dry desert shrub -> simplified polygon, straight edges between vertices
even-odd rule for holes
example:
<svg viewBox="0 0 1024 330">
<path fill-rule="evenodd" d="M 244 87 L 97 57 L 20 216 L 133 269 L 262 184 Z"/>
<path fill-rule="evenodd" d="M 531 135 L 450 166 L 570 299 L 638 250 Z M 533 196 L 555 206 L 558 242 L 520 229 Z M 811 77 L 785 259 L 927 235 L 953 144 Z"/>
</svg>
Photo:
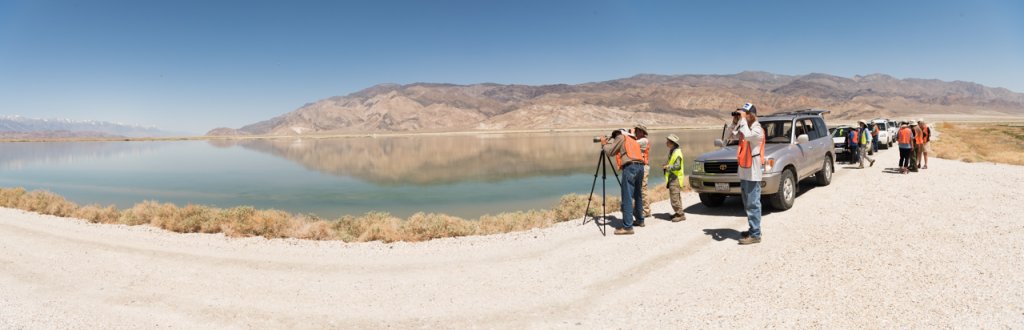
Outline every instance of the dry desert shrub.
<svg viewBox="0 0 1024 330">
<path fill-rule="evenodd" d="M 423 241 L 437 238 L 466 236 L 475 234 L 477 230 L 477 226 L 475 222 L 452 216 L 442 214 L 426 213 L 419 212 L 413 215 L 401 224 L 402 240 L 407 241 Z"/>
<path fill-rule="evenodd" d="M 364 230 L 357 235 L 357 241 L 363 242 L 376 241 L 382 241 L 388 243 L 402 240 L 401 229 L 401 220 L 392 216 L 388 213 L 376 212 L 371 212 L 364 216 L 357 219 L 358 227 Z"/>
<path fill-rule="evenodd" d="M 86 220 L 92 223 L 117 223 L 121 216 L 121 211 L 113 205 L 105 207 L 95 204 L 94 204 L 81 207 L 72 214 L 72 217 Z"/>
<path fill-rule="evenodd" d="M 156 227 L 166 229 L 170 228 L 177 220 L 178 214 L 178 210 L 175 205 L 168 203 L 164 204 L 154 201 L 144 201 L 133 206 L 133 207 L 122 212 L 119 222 L 128 225 L 136 225 L 149 224 Z"/>
<path fill-rule="evenodd" d="M 296 238 L 312 240 L 335 240 L 340 238 L 333 226 L 330 222 L 322 220 L 316 220 L 314 221 L 305 221 L 295 230 L 294 237 Z"/>
<path fill-rule="evenodd" d="M 182 208 L 176 210 L 177 214 L 172 221 L 165 221 L 161 227 L 167 230 L 182 233 L 195 233 L 199 232 L 206 233 L 211 233 L 220 232 L 220 210 L 206 206 L 190 204 Z"/>
<path fill-rule="evenodd" d="M 479 234 L 485 235 L 529 230 L 535 228 L 542 228 L 547 227 L 555 223 L 556 216 L 554 211 L 547 211 L 543 210 L 539 211 L 533 210 L 523 212 L 512 212 L 502 213 L 495 215 L 484 215 L 478 219 Z M 580 210 L 584 207 L 583 205 Z"/>
<path fill-rule="evenodd" d="M 553 212 L 555 220 L 561 222 L 580 218 L 584 216 L 584 210 L 587 206 L 588 200 L 586 195 L 576 194 L 569 194 L 561 197 L 558 204 Z M 591 207 L 587 214 L 594 214 L 596 204 L 599 208 L 600 203 L 591 202 Z"/>
<path fill-rule="evenodd" d="M 268 210 L 257 210 L 251 207 L 239 207 L 228 210 L 227 215 L 221 222 L 221 229 L 226 235 L 238 237 L 259 236 L 267 238 L 281 238 L 290 237 L 294 230 L 299 227 L 299 220 L 286 212 L 272 209 Z"/>
<path fill-rule="evenodd" d="M 0 188 L 0 206 L 10 208 L 17 208 L 21 197 L 26 194 L 26 190 L 20 186 L 16 188 Z"/>
<path fill-rule="evenodd" d="M 71 216 L 78 209 L 77 205 L 56 194 L 42 190 L 37 190 L 22 195 L 18 198 L 18 202 L 16 208 L 27 211 L 63 217 Z"/>
</svg>

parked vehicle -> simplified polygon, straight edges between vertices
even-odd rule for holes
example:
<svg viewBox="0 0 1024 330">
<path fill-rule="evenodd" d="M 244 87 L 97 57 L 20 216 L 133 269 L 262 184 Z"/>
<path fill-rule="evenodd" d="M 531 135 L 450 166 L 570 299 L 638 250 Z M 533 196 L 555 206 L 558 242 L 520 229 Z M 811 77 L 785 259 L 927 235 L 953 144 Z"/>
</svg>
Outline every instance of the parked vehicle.
<svg viewBox="0 0 1024 330">
<path fill-rule="evenodd" d="M 761 183 L 763 196 L 767 196 L 772 206 L 779 210 L 786 210 L 792 207 L 799 187 L 800 180 L 814 176 L 818 185 L 825 186 L 830 184 L 834 170 L 835 151 L 832 136 L 829 132 L 823 117 L 829 110 L 808 109 L 797 111 L 773 114 L 761 117 L 758 120 L 766 134 L 765 155 L 765 169 Z M 695 158 L 694 171 L 689 180 L 690 187 L 697 192 L 702 203 L 709 207 L 719 207 L 728 196 L 737 196 L 741 193 L 738 175 L 737 148 L 738 141 L 725 141 L 718 139 L 714 144 L 722 149 L 701 155 Z M 723 128 L 723 140 L 726 133 Z"/>
<path fill-rule="evenodd" d="M 833 141 L 833 153 L 837 159 L 841 156 L 849 157 L 849 150 L 847 146 L 847 136 L 849 132 L 853 128 L 847 125 L 842 125 L 832 129 L 831 134 Z"/>
</svg>

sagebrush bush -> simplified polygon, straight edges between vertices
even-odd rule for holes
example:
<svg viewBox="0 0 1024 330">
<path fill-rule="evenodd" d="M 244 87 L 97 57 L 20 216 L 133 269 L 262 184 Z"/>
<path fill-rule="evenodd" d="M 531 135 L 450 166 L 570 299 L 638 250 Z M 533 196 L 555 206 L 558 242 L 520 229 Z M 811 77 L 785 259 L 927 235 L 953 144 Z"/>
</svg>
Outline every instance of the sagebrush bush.
<svg viewBox="0 0 1024 330">
<path fill-rule="evenodd" d="M 121 211 L 113 205 L 105 207 L 95 204 L 84 206 L 79 208 L 72 216 L 73 217 L 86 220 L 93 223 L 102 223 L 109 224 L 118 222 L 121 216 Z"/>
<path fill-rule="evenodd" d="M 468 236 L 476 233 L 477 227 L 475 223 L 461 218 L 440 214 L 428 213 L 430 214 L 420 212 L 413 215 L 403 223 L 401 229 L 402 235 L 401 239 L 405 241 L 423 241 L 438 238 Z"/>
<path fill-rule="evenodd" d="M 8 208 L 18 208 L 21 197 L 26 194 L 26 189 L 19 187 L 17 188 L 0 188 L 0 206 Z"/>
<path fill-rule="evenodd" d="M 356 241 L 365 242 L 374 241 L 393 242 L 402 240 L 401 227 L 402 220 L 396 218 L 385 212 L 371 212 L 359 218 L 355 218 L 350 228 L 358 231 L 349 232 L 354 237 Z"/>
<path fill-rule="evenodd" d="M 172 231 L 183 233 L 212 233 L 220 231 L 220 219 L 219 210 L 205 206 L 190 204 L 182 208 L 178 209 L 173 221 L 168 221 L 163 224 L 163 228 Z"/>
<path fill-rule="evenodd" d="M 60 196 L 50 192 L 42 190 L 37 190 L 21 195 L 16 208 L 28 211 L 43 214 L 65 217 L 72 216 L 77 209 L 77 205 L 67 200 Z"/>
<path fill-rule="evenodd" d="M 537 228 L 543 228 L 555 223 L 555 211 L 539 210 L 529 210 L 531 211 L 508 212 L 495 215 L 482 215 L 478 221 L 479 233 L 483 235 L 521 231 Z M 580 206 L 580 211 L 585 206 Z"/>
<path fill-rule="evenodd" d="M 170 203 L 164 204 L 154 201 L 144 201 L 133 206 L 133 207 L 122 212 L 120 219 L 120 223 L 133 226 L 147 224 L 160 228 L 167 229 L 171 227 L 177 222 L 178 212 L 177 207 Z"/>
</svg>

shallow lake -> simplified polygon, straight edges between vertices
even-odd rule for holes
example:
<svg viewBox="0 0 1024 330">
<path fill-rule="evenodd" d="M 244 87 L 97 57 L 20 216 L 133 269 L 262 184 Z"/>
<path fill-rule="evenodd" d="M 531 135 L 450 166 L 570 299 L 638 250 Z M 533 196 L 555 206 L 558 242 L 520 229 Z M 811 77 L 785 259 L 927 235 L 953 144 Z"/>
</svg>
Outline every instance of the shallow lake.
<svg viewBox="0 0 1024 330">
<path fill-rule="evenodd" d="M 80 204 L 114 204 L 123 208 L 145 200 L 153 200 L 181 205 L 192 203 L 223 207 L 245 205 L 314 214 L 324 218 L 335 218 L 345 214 L 357 215 L 376 210 L 404 217 L 419 211 L 444 213 L 469 218 L 502 212 L 553 207 L 560 196 L 570 193 L 587 193 L 590 189 L 600 148 L 590 140 L 597 132 L 577 133 L 539 133 L 310 139 L 303 138 L 222 141 L 60 142 L 30 143 L 0 143 L 0 186 L 50 190 Z M 674 132 L 681 137 L 688 173 L 694 156 L 714 149 L 713 140 L 719 136 L 721 130 L 683 130 Z M 664 183 L 659 165 L 668 159 L 664 139 L 671 132 L 655 131 L 653 137 L 651 185 Z M 609 173 L 609 195 L 619 195 L 616 183 Z"/>
</svg>

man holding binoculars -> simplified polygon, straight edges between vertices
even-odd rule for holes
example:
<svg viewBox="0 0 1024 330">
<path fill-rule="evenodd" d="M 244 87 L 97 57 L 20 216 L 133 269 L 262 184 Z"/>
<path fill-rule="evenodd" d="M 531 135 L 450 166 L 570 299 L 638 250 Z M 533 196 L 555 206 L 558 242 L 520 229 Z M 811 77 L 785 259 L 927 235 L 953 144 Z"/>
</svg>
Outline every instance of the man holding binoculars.
<svg viewBox="0 0 1024 330">
<path fill-rule="evenodd" d="M 738 244 L 744 245 L 760 243 L 761 239 L 761 205 L 760 200 L 762 175 L 764 163 L 764 155 L 765 133 L 757 119 L 757 109 L 753 104 L 748 103 L 732 112 L 733 120 L 730 129 L 729 140 L 739 140 L 737 153 L 738 169 L 737 173 L 741 181 L 741 194 L 745 210 L 748 218 L 749 230 L 742 233 Z"/>
</svg>

